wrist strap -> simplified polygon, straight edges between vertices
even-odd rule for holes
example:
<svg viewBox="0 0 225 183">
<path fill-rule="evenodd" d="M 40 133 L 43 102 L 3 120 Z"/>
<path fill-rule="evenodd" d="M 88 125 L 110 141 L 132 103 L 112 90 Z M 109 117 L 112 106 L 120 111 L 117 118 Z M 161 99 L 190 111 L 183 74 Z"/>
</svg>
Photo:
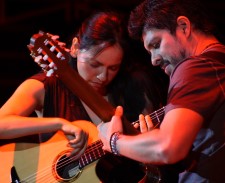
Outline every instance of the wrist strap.
<svg viewBox="0 0 225 183">
<path fill-rule="evenodd" d="M 119 138 L 120 132 L 116 132 L 112 133 L 112 134 L 110 138 L 110 145 L 111 151 L 114 155 L 118 155 L 119 157 L 119 153 L 116 147 L 116 143 Z"/>
</svg>

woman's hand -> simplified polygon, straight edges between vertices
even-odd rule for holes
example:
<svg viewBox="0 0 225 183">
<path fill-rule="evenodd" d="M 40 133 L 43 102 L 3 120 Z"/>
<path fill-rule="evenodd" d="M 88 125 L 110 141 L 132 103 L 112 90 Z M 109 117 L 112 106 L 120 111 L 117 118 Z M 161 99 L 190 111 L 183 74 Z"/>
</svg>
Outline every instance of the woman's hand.
<svg viewBox="0 0 225 183">
<path fill-rule="evenodd" d="M 68 140 L 68 146 L 74 149 L 75 150 L 72 150 L 70 154 L 67 155 L 71 156 L 75 156 L 75 158 L 79 158 L 84 152 L 86 148 L 88 140 L 88 133 L 80 128 L 76 126 L 69 122 L 62 124 L 62 129 L 61 129 L 64 133 L 66 137 Z"/>
</svg>

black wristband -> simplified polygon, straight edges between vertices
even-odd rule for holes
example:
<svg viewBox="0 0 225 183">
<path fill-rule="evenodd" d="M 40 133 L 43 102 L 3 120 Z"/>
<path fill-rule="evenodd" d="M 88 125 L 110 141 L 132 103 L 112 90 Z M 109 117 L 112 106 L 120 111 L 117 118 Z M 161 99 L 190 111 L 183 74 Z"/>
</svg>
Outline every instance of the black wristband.
<svg viewBox="0 0 225 183">
<path fill-rule="evenodd" d="M 116 132 L 112 133 L 112 134 L 110 138 L 110 145 L 111 151 L 114 155 L 118 155 L 119 157 L 119 153 L 116 147 L 116 143 L 119 138 L 120 132 Z"/>
</svg>

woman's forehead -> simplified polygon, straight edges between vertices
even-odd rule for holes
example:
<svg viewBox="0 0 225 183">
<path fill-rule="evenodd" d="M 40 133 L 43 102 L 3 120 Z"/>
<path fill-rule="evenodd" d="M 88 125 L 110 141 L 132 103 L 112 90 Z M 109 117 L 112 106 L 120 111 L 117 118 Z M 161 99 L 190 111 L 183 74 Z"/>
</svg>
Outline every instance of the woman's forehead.
<svg viewBox="0 0 225 183">
<path fill-rule="evenodd" d="M 115 49 L 115 51 L 119 49 L 118 48 L 123 52 L 123 51 L 120 45 L 118 44 L 110 45 L 112 44 L 106 43 L 101 43 L 103 44 L 93 46 L 88 49 L 83 49 L 79 50 L 79 55 L 88 59 L 93 59 L 100 55 L 103 51 L 104 52 L 110 48 L 111 50 Z"/>
<path fill-rule="evenodd" d="M 92 49 L 85 51 L 80 51 L 78 55 L 78 61 L 84 62 L 87 61 L 97 61 L 103 64 L 106 62 L 107 62 L 107 65 L 116 64 L 120 64 L 122 60 L 123 55 L 123 51 L 121 47 L 118 45 L 112 45 L 114 46 L 109 46 L 103 49 L 96 54 L 97 53 L 92 51 L 94 50 L 90 50 Z"/>
<path fill-rule="evenodd" d="M 90 56 L 93 57 L 94 57 L 104 50 L 106 48 L 112 45 L 108 44 L 110 43 L 104 42 L 98 45 L 95 45 L 91 46 L 88 48 L 80 49 L 79 52 L 84 53 L 85 53 Z"/>
</svg>

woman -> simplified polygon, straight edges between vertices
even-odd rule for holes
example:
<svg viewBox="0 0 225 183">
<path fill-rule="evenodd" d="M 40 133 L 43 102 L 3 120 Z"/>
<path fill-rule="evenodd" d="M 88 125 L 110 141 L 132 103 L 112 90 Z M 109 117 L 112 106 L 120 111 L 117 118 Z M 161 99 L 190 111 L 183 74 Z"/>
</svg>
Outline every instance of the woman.
<svg viewBox="0 0 225 183">
<path fill-rule="evenodd" d="M 41 72 L 24 81 L 17 89 L 13 95 L 9 99 L 2 107 L 0 111 L 0 139 L 8 139 L 37 134 L 41 134 L 39 139 L 43 142 L 48 140 L 58 131 L 62 131 L 66 136 L 68 140 L 69 146 L 74 149 L 69 153 L 75 156 L 75 158 L 80 157 L 86 149 L 88 137 L 88 132 L 75 124 L 82 120 L 92 121 L 97 126 L 102 120 L 81 100 L 68 89 L 64 85 L 57 77 L 46 77 L 45 72 Z M 125 28 L 122 21 L 116 14 L 108 12 L 101 12 L 95 14 L 84 22 L 78 32 L 77 36 L 73 39 L 70 53 L 71 57 L 70 63 L 73 68 L 78 71 L 79 75 L 110 103 L 114 106 L 120 105 L 124 106 L 128 100 L 131 105 L 125 106 L 126 117 L 130 120 L 137 119 L 140 112 L 144 111 L 148 113 L 152 111 L 154 106 L 161 105 L 158 103 L 152 103 L 150 99 L 146 100 L 147 96 L 142 90 L 137 90 L 138 85 L 140 89 L 140 84 L 131 84 L 133 75 L 128 72 L 127 65 L 129 59 L 126 55 L 129 50 L 127 48 Z M 129 110 L 136 111 L 136 115 L 129 116 Z M 35 111 L 38 117 L 31 117 L 31 114 Z M 136 93 L 129 94 L 134 88 Z M 126 93 L 130 95 L 126 97 Z M 77 122 L 70 123 L 77 120 Z"/>
</svg>

